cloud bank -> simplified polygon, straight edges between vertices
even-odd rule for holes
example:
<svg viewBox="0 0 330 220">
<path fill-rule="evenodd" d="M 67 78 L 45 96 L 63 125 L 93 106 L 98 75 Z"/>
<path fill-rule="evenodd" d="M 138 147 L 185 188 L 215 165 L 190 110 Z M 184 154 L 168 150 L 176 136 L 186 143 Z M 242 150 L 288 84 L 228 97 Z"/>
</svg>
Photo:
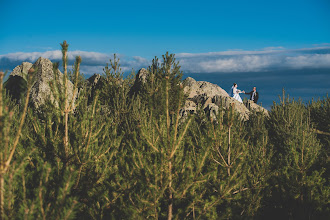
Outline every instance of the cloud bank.
<svg viewBox="0 0 330 220">
<path fill-rule="evenodd" d="M 268 47 L 261 50 L 252 51 L 236 50 L 202 53 L 180 53 L 176 54 L 176 58 L 180 62 L 181 70 L 187 73 L 224 73 L 247 72 L 256 72 L 277 70 L 298 69 L 311 68 L 309 69 L 330 68 L 330 47 L 327 45 L 322 47 L 307 48 L 291 50 L 288 50 L 282 47 Z M 20 52 L 0 55 L 0 69 L 11 71 L 15 66 L 19 65 L 23 62 L 34 62 L 40 57 L 48 58 L 52 61 L 61 61 L 61 50 L 54 50 L 43 52 L 29 52 L 31 53 Z M 71 51 L 68 53 L 69 65 L 72 65 L 76 56 L 80 55 L 82 59 L 81 69 L 84 74 L 89 75 L 96 73 L 102 73 L 104 67 L 113 57 L 113 55 L 103 53 L 83 51 Z M 119 55 L 121 67 L 124 72 L 128 72 L 133 69 L 136 71 L 143 67 L 147 67 L 151 64 L 151 60 L 138 56 L 131 57 Z"/>
<path fill-rule="evenodd" d="M 278 70 L 312 68 L 310 69 L 325 68 L 330 68 L 330 47 L 322 47 L 290 50 L 286 50 L 282 47 L 271 47 L 256 51 L 235 51 L 213 52 L 196 54 L 184 53 L 176 54 L 184 71 L 192 73 L 221 73 L 244 72 L 256 72 Z"/>
<path fill-rule="evenodd" d="M 11 71 L 15 67 L 23 62 L 29 62 L 33 63 L 40 57 L 49 59 L 53 62 L 61 62 L 62 58 L 62 54 L 60 50 L 54 50 L 52 51 L 23 53 L 25 52 L 9 53 L 11 54 L 0 55 L 0 70 L 6 70 Z M 75 56 L 81 56 L 82 60 L 81 67 L 81 72 L 87 75 L 90 75 L 96 73 L 102 73 L 104 68 L 111 58 L 113 61 L 113 55 L 103 53 L 83 51 L 68 51 L 68 60 L 69 66 L 73 65 L 75 60 Z M 116 58 L 119 58 L 122 71 L 127 72 L 133 70 L 139 70 L 140 68 L 149 66 L 150 62 L 146 59 L 142 57 L 137 56 L 131 57 L 127 57 L 119 54 Z"/>
</svg>

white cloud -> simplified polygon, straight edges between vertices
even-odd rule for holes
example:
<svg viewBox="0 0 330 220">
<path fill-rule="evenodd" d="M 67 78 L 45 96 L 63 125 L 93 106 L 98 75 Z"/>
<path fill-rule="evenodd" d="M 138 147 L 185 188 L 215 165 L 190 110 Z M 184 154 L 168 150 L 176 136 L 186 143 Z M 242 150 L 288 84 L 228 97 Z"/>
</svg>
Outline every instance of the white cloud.
<svg viewBox="0 0 330 220">
<path fill-rule="evenodd" d="M 224 56 L 247 55 L 266 54 L 274 51 L 253 51 L 235 50 L 231 50 L 229 51 L 214 52 L 200 53 L 194 53 L 196 54 L 190 53 L 180 53 L 176 54 L 176 57 L 179 58 L 186 58 L 201 57 L 205 57 Z"/>
<path fill-rule="evenodd" d="M 313 44 L 314 47 L 329 47 L 330 45 L 330 43 L 323 43 L 319 44 Z"/>
<path fill-rule="evenodd" d="M 95 73 L 99 74 L 103 73 L 103 70 L 104 66 L 96 65 L 95 66 L 81 65 L 80 72 L 84 74 L 85 75 L 93 75 Z"/>
<path fill-rule="evenodd" d="M 266 51 L 280 50 L 284 50 L 285 48 L 281 46 L 276 46 L 278 47 L 267 47 L 262 49 Z"/>
<path fill-rule="evenodd" d="M 69 50 L 68 55 L 68 59 L 71 60 L 75 60 L 76 55 L 77 56 L 81 56 L 82 60 L 82 62 L 86 61 L 86 63 L 90 63 L 94 65 L 97 64 L 104 64 L 107 62 L 109 62 L 110 56 L 106 54 L 102 53 L 94 52 L 78 51 L 74 51 L 70 52 Z"/>
<path fill-rule="evenodd" d="M 68 57 L 69 65 L 73 64 L 76 56 L 81 56 L 82 60 L 81 68 L 81 72 L 89 75 L 95 73 L 102 73 L 106 63 L 110 63 L 109 59 L 113 59 L 113 55 L 103 53 L 83 51 L 68 51 Z M 62 57 L 62 54 L 60 50 L 53 50 L 55 51 L 37 52 L 31 52 L 27 53 L 23 52 L 12 53 L 3 55 L 0 55 L 0 69 L 7 68 L 5 69 L 12 70 L 16 66 L 21 64 L 23 62 L 29 62 L 33 63 L 40 57 L 46 58 L 52 61 L 61 61 Z M 136 71 L 143 67 L 150 65 L 147 59 L 137 56 L 131 57 L 127 57 L 119 54 L 116 58 L 120 58 L 120 62 L 122 71 L 130 71 L 133 69 Z"/>
<path fill-rule="evenodd" d="M 300 68 L 298 69 L 305 68 L 330 68 L 330 54 L 313 54 L 309 55 L 302 55 L 294 57 L 287 57 L 286 60 L 287 65 L 293 68 Z"/>
<path fill-rule="evenodd" d="M 286 50 L 282 47 L 269 47 L 259 51 L 234 51 L 214 52 L 194 54 L 186 53 L 181 53 L 176 56 L 180 62 L 183 70 L 187 72 L 198 73 L 210 73 L 215 72 L 219 73 L 224 72 L 224 73 L 233 72 L 254 72 L 267 71 L 277 69 L 286 69 L 309 68 L 330 68 L 330 47 L 321 47 Z"/>
<path fill-rule="evenodd" d="M 267 71 L 277 69 L 321 68 L 330 68 L 330 47 L 322 45 L 321 47 L 294 49 L 288 50 L 281 47 L 270 47 L 255 51 L 233 50 L 227 51 L 200 53 L 180 53 L 176 54 L 177 61 L 180 61 L 181 70 L 185 72 L 200 73 L 211 73 L 250 72 Z M 113 59 L 113 55 L 98 52 L 78 51 L 68 51 L 69 65 L 72 65 L 77 55 L 82 56 L 82 62 L 81 71 L 87 75 L 95 73 L 102 73 L 105 65 L 109 63 L 109 59 Z M 11 70 L 16 66 L 24 62 L 34 62 L 40 57 L 48 58 L 53 61 L 61 61 L 62 55 L 60 50 L 53 50 L 53 51 L 25 53 L 21 52 L 0 55 L 0 69 L 6 69 Z M 151 60 L 138 56 L 129 57 L 119 54 L 121 67 L 123 71 L 128 72 L 133 69 L 137 71 L 142 67 L 146 68 L 151 64 Z"/>
<path fill-rule="evenodd" d="M 216 60 L 200 62 L 199 64 L 201 73 L 202 72 L 242 72 L 259 71 L 273 64 L 272 61 L 271 57 L 267 56 L 248 55 L 246 56 L 233 57 L 229 58 L 217 59 Z"/>
<path fill-rule="evenodd" d="M 142 63 L 148 63 L 149 61 L 145 58 L 139 56 L 135 56 L 133 57 L 137 62 Z"/>
<path fill-rule="evenodd" d="M 0 55 L 0 59 L 5 58 L 6 58 L 11 61 L 21 61 L 32 62 L 36 61 L 39 57 L 42 57 L 54 60 L 61 59 L 61 51 L 57 50 L 53 51 L 41 52 L 34 52 L 26 53 L 22 52 L 12 53 L 4 55 Z"/>
</svg>

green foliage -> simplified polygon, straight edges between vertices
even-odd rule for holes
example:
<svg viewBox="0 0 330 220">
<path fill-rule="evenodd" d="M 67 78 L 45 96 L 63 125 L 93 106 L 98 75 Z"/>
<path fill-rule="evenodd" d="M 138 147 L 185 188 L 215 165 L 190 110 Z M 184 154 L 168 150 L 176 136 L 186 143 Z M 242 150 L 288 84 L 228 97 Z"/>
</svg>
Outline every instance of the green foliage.
<svg viewBox="0 0 330 220">
<path fill-rule="evenodd" d="M 330 99 L 328 95 L 327 96 L 322 99 L 323 100 L 312 101 L 308 106 L 310 113 L 311 122 L 313 123 L 316 130 L 317 136 L 319 139 L 322 146 L 321 154 L 321 158 L 320 165 L 323 166 L 329 167 L 330 141 Z M 330 178 L 330 174 L 328 169 L 327 178 Z"/>
<path fill-rule="evenodd" d="M 132 105 L 128 99 L 128 94 L 131 87 L 133 83 L 133 73 L 124 79 L 122 70 L 121 70 L 119 62 L 119 57 L 118 59 L 115 53 L 113 61 L 110 58 L 110 66 L 108 62 L 104 69 L 104 72 L 101 79 L 99 81 L 100 84 L 102 84 L 100 90 L 100 103 L 104 106 L 105 110 L 109 113 L 113 121 L 119 128 L 119 132 L 122 133 L 127 129 L 127 119 L 131 109 L 132 109 Z"/>
<path fill-rule="evenodd" d="M 225 110 L 221 107 L 215 121 L 211 120 L 206 122 L 206 126 L 202 130 L 197 140 L 200 144 L 200 148 L 205 148 L 210 147 L 210 154 L 206 162 L 205 170 L 209 176 L 208 180 L 205 185 L 204 200 L 203 202 L 199 204 L 200 208 L 198 215 L 205 216 L 209 218 L 233 218 L 236 214 L 235 204 L 241 196 L 242 192 L 246 190 L 246 180 L 242 168 L 244 165 L 244 158 L 246 157 L 248 146 L 248 142 L 244 139 L 245 133 L 242 126 L 242 121 L 239 115 L 234 111 L 234 107 L 232 105 L 230 108 Z M 202 189 L 197 192 L 200 194 Z"/>
<path fill-rule="evenodd" d="M 12 98 L 13 99 L 17 102 L 21 99 L 25 98 L 21 96 L 23 96 L 26 93 L 27 89 L 27 81 L 24 79 L 18 76 L 10 76 L 8 80 L 4 83 L 4 88 L 8 90 L 9 88 L 10 90 L 8 91 Z"/>
<path fill-rule="evenodd" d="M 25 161 L 27 155 L 22 155 L 18 158 L 14 157 L 15 152 L 21 147 L 20 138 L 26 115 L 29 99 L 29 95 L 25 96 L 22 113 L 18 116 L 19 108 L 12 108 L 13 106 L 3 88 L 3 81 L 4 73 L 0 71 L 0 219 L 7 219 L 15 217 L 14 205 L 15 201 L 15 192 L 17 185 L 17 176 L 24 171 Z M 34 69 L 30 68 L 29 72 L 27 89 L 27 93 L 30 91 L 32 82 L 32 74 L 34 73 Z"/>
<path fill-rule="evenodd" d="M 168 96 L 168 100 L 169 104 L 168 109 L 169 112 L 176 112 L 178 108 L 183 107 L 181 106 L 185 103 L 181 100 L 184 96 L 182 88 L 182 78 L 183 74 L 180 70 L 179 62 L 176 62 L 175 55 L 166 53 L 163 57 L 163 61 L 161 64 L 156 56 L 153 60 L 152 65 L 148 68 L 145 82 L 141 86 L 141 88 L 138 88 L 142 103 L 148 106 L 148 108 L 152 110 L 157 117 L 159 117 L 165 114 L 166 106 L 166 93 Z"/>
<path fill-rule="evenodd" d="M 104 69 L 97 88 L 93 88 L 84 79 L 80 71 L 81 58 L 77 57 L 72 71 L 67 71 L 67 55 L 68 45 L 65 41 L 61 44 L 63 59 L 63 74 L 54 74 L 54 79 L 50 84 L 53 97 L 37 110 L 28 108 L 29 95 L 17 102 L 11 101 L 0 83 L 0 203 L 1 219 L 204 219 L 326 219 L 329 215 L 329 123 L 329 97 L 307 104 L 284 97 L 278 103 L 274 103 L 268 116 L 253 111 L 245 121 L 232 107 L 226 108 L 219 106 L 219 111 L 210 117 L 200 108 L 195 115 L 181 116 L 181 110 L 186 101 L 182 83 L 182 73 L 174 55 L 166 53 L 160 62 L 156 57 L 140 81 L 133 86 L 133 73 L 125 79 L 116 55 Z M 28 94 L 34 78 L 32 68 L 23 93 Z M 54 73 L 58 73 L 59 63 L 54 63 Z M 1 81 L 4 74 L 0 73 Z"/>
<path fill-rule="evenodd" d="M 98 96 L 94 97 L 93 103 L 88 106 L 88 91 L 81 89 L 77 98 L 79 82 L 79 69 L 81 58 L 77 56 L 74 70 L 75 80 L 72 97 L 68 96 L 68 78 L 66 74 L 66 59 L 63 60 L 64 68 L 64 74 L 62 84 L 56 76 L 52 85 L 55 100 L 46 104 L 43 109 L 43 120 L 41 121 L 31 114 L 31 120 L 35 134 L 34 139 L 34 143 L 38 148 L 41 156 L 51 164 L 52 169 L 56 170 L 58 177 L 57 182 L 61 182 L 65 181 L 65 173 L 68 169 L 72 172 L 72 176 L 70 184 L 70 196 L 77 199 L 80 203 L 80 216 L 97 219 L 102 217 L 104 209 L 112 203 L 107 197 L 110 193 L 105 187 L 104 182 L 116 169 L 112 166 L 121 138 L 117 133 L 116 128 L 107 114 L 101 112 L 98 103 Z M 63 58 L 67 54 L 65 41 L 62 45 Z M 54 195 L 61 193 L 61 188 L 55 189 Z M 54 65 L 54 72 L 57 72 L 57 65 Z M 56 197 L 51 199 L 56 201 Z"/>
<path fill-rule="evenodd" d="M 272 109 L 268 123 L 270 141 L 274 152 L 274 156 L 272 160 L 273 169 L 275 173 L 272 179 L 272 189 L 270 202 L 273 204 L 268 207 L 274 215 L 278 215 L 284 218 L 293 218 L 297 219 L 310 218 L 317 218 L 321 213 L 317 210 L 323 210 L 327 202 L 326 201 L 329 196 L 329 185 L 325 185 L 325 179 L 321 176 L 325 168 L 315 169 L 314 165 L 316 164 L 319 158 L 321 147 L 311 123 L 309 111 L 301 101 L 295 101 L 283 96 L 280 104 L 275 104 Z"/>
<path fill-rule="evenodd" d="M 189 191 L 194 185 L 198 183 L 199 175 L 195 175 L 193 163 L 198 158 L 194 158 L 189 145 L 185 145 L 186 136 L 191 120 L 182 121 L 179 114 L 181 105 L 184 101 L 183 93 L 183 89 L 179 81 L 177 81 L 179 72 L 178 67 L 173 55 L 166 54 L 163 58 L 162 67 L 159 68 L 157 58 L 153 63 L 155 70 L 152 66 L 148 75 L 147 81 L 152 83 L 149 87 L 146 82 L 146 85 L 144 89 L 148 91 L 141 101 L 147 105 L 140 105 L 138 120 L 139 118 L 138 130 L 134 133 L 132 141 L 129 142 L 131 151 L 127 156 L 132 163 L 132 168 L 128 170 L 131 177 L 134 181 L 134 185 L 132 191 L 129 195 L 134 214 L 142 218 L 160 218 L 176 216 L 188 207 L 186 206 L 179 211 L 177 207 L 182 206 L 186 197 Z M 175 99 L 177 101 L 174 105 L 171 101 Z M 147 100 L 151 100 L 150 104 Z"/>
</svg>

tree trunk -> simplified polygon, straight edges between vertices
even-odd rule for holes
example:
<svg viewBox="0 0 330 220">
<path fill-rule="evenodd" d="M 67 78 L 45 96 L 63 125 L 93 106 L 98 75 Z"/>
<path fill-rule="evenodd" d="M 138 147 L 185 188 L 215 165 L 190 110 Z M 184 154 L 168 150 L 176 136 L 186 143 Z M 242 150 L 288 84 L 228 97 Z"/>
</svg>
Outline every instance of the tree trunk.
<svg viewBox="0 0 330 220">
<path fill-rule="evenodd" d="M 4 181 L 3 174 L 0 174 L 0 218 L 1 220 L 4 219 Z M 1 166 L 1 173 L 2 171 L 2 164 Z"/>
<path fill-rule="evenodd" d="M 171 220 L 172 219 L 173 205 L 173 201 L 172 184 L 172 164 L 170 160 L 169 162 L 169 189 L 169 193 L 168 210 L 168 220 Z"/>
</svg>

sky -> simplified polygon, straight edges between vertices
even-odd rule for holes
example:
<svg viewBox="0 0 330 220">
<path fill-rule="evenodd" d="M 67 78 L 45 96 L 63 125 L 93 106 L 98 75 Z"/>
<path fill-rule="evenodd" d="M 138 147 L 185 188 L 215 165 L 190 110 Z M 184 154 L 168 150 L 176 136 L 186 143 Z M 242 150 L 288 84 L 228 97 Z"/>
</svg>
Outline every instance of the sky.
<svg viewBox="0 0 330 220">
<path fill-rule="evenodd" d="M 243 89 L 248 90 L 253 86 L 257 86 L 261 100 L 269 107 L 283 88 L 306 101 L 315 98 L 324 96 L 330 92 L 330 25 L 330 0 L 288 0 L 264 1 L 256 0 L 178 1 L 98 1 L 79 1 L 59 0 L 54 2 L 34 0 L 27 1 L 17 0 L 0 0 L 0 70 L 11 70 L 23 61 L 34 62 L 40 55 L 53 61 L 60 60 L 61 56 L 59 43 L 65 40 L 69 43 L 69 57 L 71 62 L 77 54 L 82 56 L 82 72 L 87 76 L 97 73 L 102 73 L 103 68 L 114 53 L 118 54 L 124 71 L 137 70 L 148 66 L 155 55 L 159 57 L 168 51 L 175 54 L 185 75 L 217 84 L 228 91 L 234 81 Z"/>
</svg>

